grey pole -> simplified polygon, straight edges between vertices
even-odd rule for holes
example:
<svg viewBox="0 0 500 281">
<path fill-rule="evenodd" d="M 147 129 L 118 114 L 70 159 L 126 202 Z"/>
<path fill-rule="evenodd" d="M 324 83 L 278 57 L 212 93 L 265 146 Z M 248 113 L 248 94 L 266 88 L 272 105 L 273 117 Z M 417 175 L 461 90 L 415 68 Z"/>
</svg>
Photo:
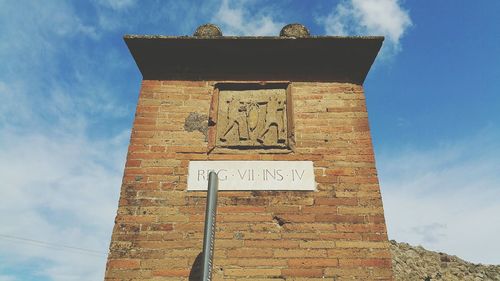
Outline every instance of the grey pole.
<svg viewBox="0 0 500 281">
<path fill-rule="evenodd" d="M 204 237 L 203 241 L 202 268 L 202 281 L 211 281 L 212 279 L 213 256 L 215 233 L 216 213 L 217 204 L 218 186 L 218 177 L 215 172 L 211 171 L 209 174 L 206 209 L 205 216 Z"/>
</svg>

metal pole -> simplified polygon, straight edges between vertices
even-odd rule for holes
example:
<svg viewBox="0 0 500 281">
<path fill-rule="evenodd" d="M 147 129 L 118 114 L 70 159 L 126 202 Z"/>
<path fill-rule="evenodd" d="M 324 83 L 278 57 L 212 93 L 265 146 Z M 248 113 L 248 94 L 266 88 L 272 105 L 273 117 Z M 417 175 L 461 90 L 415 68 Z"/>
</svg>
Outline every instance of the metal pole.
<svg viewBox="0 0 500 281">
<path fill-rule="evenodd" d="M 205 216 L 204 237 L 203 241 L 202 270 L 202 281 L 211 281 L 212 279 L 213 253 L 214 247 L 215 232 L 216 214 L 217 203 L 218 185 L 218 177 L 215 172 L 211 171 L 209 174 L 207 199 Z"/>
</svg>

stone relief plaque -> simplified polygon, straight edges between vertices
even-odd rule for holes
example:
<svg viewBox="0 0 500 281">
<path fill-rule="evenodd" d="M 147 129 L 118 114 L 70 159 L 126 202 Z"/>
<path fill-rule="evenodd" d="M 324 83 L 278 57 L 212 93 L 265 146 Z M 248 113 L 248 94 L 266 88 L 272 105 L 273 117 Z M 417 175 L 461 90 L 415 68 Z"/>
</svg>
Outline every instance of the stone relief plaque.
<svg viewBox="0 0 500 281">
<path fill-rule="evenodd" d="M 288 143 L 287 96 L 286 89 L 263 89 L 241 90 L 221 90 L 219 93 L 216 135 L 215 143 L 217 147 L 234 148 L 288 148 Z"/>
</svg>

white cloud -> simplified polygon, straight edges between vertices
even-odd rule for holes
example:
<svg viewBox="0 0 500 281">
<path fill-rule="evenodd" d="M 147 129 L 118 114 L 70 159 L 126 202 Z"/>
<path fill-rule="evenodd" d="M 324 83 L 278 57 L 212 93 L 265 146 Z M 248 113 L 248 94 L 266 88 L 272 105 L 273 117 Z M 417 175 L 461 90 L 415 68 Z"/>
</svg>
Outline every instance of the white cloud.
<svg viewBox="0 0 500 281">
<path fill-rule="evenodd" d="M 99 0 L 98 3 L 106 7 L 110 8 L 114 10 L 120 10 L 127 9 L 134 6 L 135 5 L 137 1 L 135 0 Z"/>
<path fill-rule="evenodd" d="M 318 20 L 324 27 L 327 34 L 332 35 L 382 35 L 386 37 L 385 47 L 384 51 L 393 54 L 401 49 L 400 41 L 407 30 L 412 24 L 408 11 L 404 10 L 401 6 L 398 0 L 342 0 L 329 15 Z"/>
<path fill-rule="evenodd" d="M 280 31 L 284 24 L 279 22 L 276 22 L 269 13 L 258 12 L 256 13 L 251 13 L 248 1 L 235 1 L 223 0 L 217 12 L 213 18 L 214 23 L 220 25 L 224 35 L 267 36 L 278 36 Z"/>
<path fill-rule="evenodd" d="M 0 27 L 0 38 L 11 40 L 6 40 L 1 44 L 0 51 L 7 51 L 12 47 L 31 48 L 25 51 L 47 50 L 51 49 L 51 42 L 62 37 L 67 37 L 84 36 L 96 39 L 97 35 L 95 28 L 91 25 L 84 23 L 81 18 L 75 15 L 75 8 L 67 2 L 53 1 L 24 1 L 20 3 L 5 2 L 0 10 L 0 16 L 9 23 Z M 26 40 L 34 43 L 42 43 L 39 45 L 25 45 Z M 54 37 L 47 41 L 43 40 L 38 42 L 41 38 Z M 14 30 L 12 26 L 16 26 L 19 28 Z M 25 52 L 25 56 L 30 54 Z M 16 50 L 11 51 L 16 52 Z"/>
<path fill-rule="evenodd" d="M 15 132 L 5 130 L 0 133 L 0 177 L 2 181 L 0 192 L 0 211 L 2 215 L 2 229 L 0 233 L 65 245 L 97 250 L 106 254 L 117 203 L 127 140 L 129 135 L 128 130 L 110 140 L 98 141 L 79 135 L 57 133 L 20 135 Z M 49 264 L 38 274 L 47 275 L 53 280 L 102 280 L 106 255 L 93 255 L 65 249 L 53 249 L 24 243 L 20 244 L 10 240 L 0 239 L 0 246 L 3 255 L 8 255 L 9 266 L 14 267 L 20 263 L 37 260 Z"/>
<path fill-rule="evenodd" d="M 378 166 L 390 239 L 421 245 L 430 249 L 456 255 L 469 261 L 493 264 L 500 264 L 500 240 L 497 235 L 500 231 L 500 205 L 498 204 L 500 196 L 500 160 L 500 136 L 488 132 L 496 131 L 491 128 L 479 132 L 477 136 L 459 140 L 454 140 L 431 149 L 410 149 L 382 155 L 378 159 Z"/>
</svg>

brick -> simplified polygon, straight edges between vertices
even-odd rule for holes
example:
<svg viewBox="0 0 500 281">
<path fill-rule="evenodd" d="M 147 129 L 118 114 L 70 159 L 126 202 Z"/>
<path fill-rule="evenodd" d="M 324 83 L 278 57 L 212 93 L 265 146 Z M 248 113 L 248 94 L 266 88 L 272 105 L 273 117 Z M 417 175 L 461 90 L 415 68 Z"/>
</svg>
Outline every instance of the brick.
<svg viewBox="0 0 500 281">
<path fill-rule="evenodd" d="M 268 266 L 282 267 L 287 265 L 287 261 L 283 259 L 265 258 L 267 259 L 253 259 L 249 258 L 251 259 L 239 259 L 234 263 L 240 266 L 246 267 L 249 266 L 261 266 L 270 267 Z"/>
<path fill-rule="evenodd" d="M 300 242 L 300 248 L 335 248 L 338 242 L 332 241 L 304 241 Z"/>
<path fill-rule="evenodd" d="M 369 248 L 373 249 L 382 248 L 388 248 L 388 246 L 386 242 L 381 242 L 361 241 L 337 241 L 336 243 L 337 247 L 342 248 Z"/>
<path fill-rule="evenodd" d="M 309 258 L 305 259 L 289 259 L 288 261 L 288 265 L 293 268 L 309 268 L 314 267 L 318 268 L 329 267 L 334 267 L 339 265 L 339 263 L 338 259 L 334 258 Z"/>
<path fill-rule="evenodd" d="M 330 214 L 337 214 L 337 207 L 335 206 L 319 206 L 316 205 L 312 206 L 306 206 L 301 210 L 305 213 L 309 213 Z M 312 219 L 308 221 L 312 221 L 314 219 Z M 314 218 L 314 215 L 311 216 Z"/>
<path fill-rule="evenodd" d="M 168 223 L 166 224 L 142 224 L 141 226 L 141 230 L 148 231 L 160 231 L 165 232 L 172 231 L 173 229 L 173 224 Z"/>
<path fill-rule="evenodd" d="M 304 209 L 305 210 L 300 213 L 302 214 L 291 214 L 287 213 L 283 214 L 280 214 L 274 217 L 278 217 L 288 223 L 310 222 L 311 222 L 315 220 L 315 215 L 313 214 L 305 214 L 307 211 Z"/>
<path fill-rule="evenodd" d="M 356 198 L 316 198 L 315 200 L 315 204 L 317 205 L 346 206 L 354 206 L 358 205 L 358 199 Z"/>
<path fill-rule="evenodd" d="M 153 271 L 153 276 L 157 276 L 174 277 L 185 277 L 189 276 L 190 272 L 190 270 L 188 269 L 163 269 L 161 270 L 157 270 Z"/>
<path fill-rule="evenodd" d="M 286 224 L 282 227 L 290 232 L 290 231 L 297 232 L 311 232 L 315 233 L 323 231 L 326 232 L 330 231 L 335 231 L 336 225 L 329 223 L 296 223 L 292 224 Z"/>
<path fill-rule="evenodd" d="M 250 215 L 234 214 L 232 215 L 221 215 L 220 218 L 218 216 L 218 221 L 223 222 L 263 222 L 272 221 L 272 217 L 270 215 L 266 214 L 256 214 Z"/>
<path fill-rule="evenodd" d="M 347 207 L 341 206 L 339 207 L 338 208 L 338 213 L 341 214 L 348 214 L 346 215 L 353 214 L 383 214 L 383 208 L 381 207 L 374 208 L 366 207 Z"/>
<path fill-rule="evenodd" d="M 323 270 L 321 269 L 306 269 L 303 268 L 299 269 L 282 269 L 281 272 L 283 276 L 290 277 L 322 277 L 323 275 Z"/>
<path fill-rule="evenodd" d="M 165 259 L 143 259 L 141 262 L 141 267 L 145 269 L 154 269 L 159 270 L 164 269 L 166 265 L 167 265 L 172 268 L 179 268 L 184 269 L 188 267 L 189 263 L 187 258 L 169 258 Z"/>
<path fill-rule="evenodd" d="M 230 250 L 227 253 L 228 257 L 232 257 L 234 258 L 238 257 L 242 258 L 247 257 L 253 258 L 262 257 L 272 257 L 274 252 L 270 249 L 252 248 L 238 248 L 240 249 Z"/>
<path fill-rule="evenodd" d="M 224 275 L 229 276 L 234 276 L 238 277 L 241 276 L 241 277 L 245 276 L 249 277 L 258 276 L 263 276 L 261 277 L 268 276 L 280 276 L 281 274 L 281 270 L 279 269 L 227 269 L 224 271 Z"/>
<path fill-rule="evenodd" d="M 293 249 L 286 250 L 282 249 L 279 249 L 274 251 L 274 257 L 282 258 L 301 257 L 326 257 L 327 255 L 327 251 L 323 249 L 303 249 L 299 250 Z"/>
<path fill-rule="evenodd" d="M 247 206 L 222 206 L 217 208 L 217 212 L 220 214 L 227 213 L 252 213 L 263 212 L 265 209 L 265 207 Z"/>
<path fill-rule="evenodd" d="M 315 216 L 315 221 L 318 222 L 322 222 L 341 223 L 361 223 L 365 222 L 365 216 L 343 215 L 323 214 L 319 214 Z"/>
<path fill-rule="evenodd" d="M 282 249 L 289 248 L 298 248 L 299 246 L 299 241 L 288 240 L 272 241 L 256 241 L 250 240 L 244 242 L 245 247 L 254 248 L 278 248 Z"/>
<path fill-rule="evenodd" d="M 391 263 L 391 259 L 374 259 L 376 258 L 368 259 L 344 259 L 340 258 L 339 261 L 340 266 L 347 267 L 387 267 L 385 268 L 390 267 Z"/>
<path fill-rule="evenodd" d="M 110 260 L 109 261 L 107 265 L 108 268 L 129 269 L 133 269 L 141 267 L 140 266 L 140 260 L 134 259 L 114 259 Z"/>
<path fill-rule="evenodd" d="M 354 268 L 334 267 L 329 267 L 331 268 L 326 268 L 324 272 L 325 277 L 336 277 L 337 279 L 344 280 L 371 280 L 368 278 L 371 274 L 371 270 L 367 268 L 357 267 L 359 268 Z M 378 280 L 380 279 L 375 279 Z"/>
<path fill-rule="evenodd" d="M 139 216 L 133 215 L 119 215 L 116 217 L 116 221 L 118 222 L 129 223 L 149 223 L 157 221 L 157 217 L 155 216 L 143 216 L 137 215 Z"/>
</svg>

